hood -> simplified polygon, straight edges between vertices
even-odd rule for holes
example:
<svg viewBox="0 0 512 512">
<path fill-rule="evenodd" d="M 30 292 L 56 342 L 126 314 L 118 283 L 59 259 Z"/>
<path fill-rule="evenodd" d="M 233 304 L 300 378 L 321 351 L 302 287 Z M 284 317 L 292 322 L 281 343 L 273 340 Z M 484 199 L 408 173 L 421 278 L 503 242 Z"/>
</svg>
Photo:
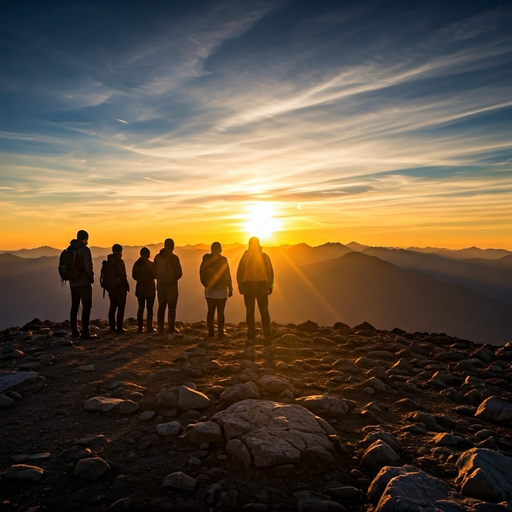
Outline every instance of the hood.
<svg viewBox="0 0 512 512">
<path fill-rule="evenodd" d="M 70 243 L 70 247 L 75 250 L 79 249 L 80 247 L 84 247 L 85 245 L 83 242 L 75 239 L 72 239 Z"/>
<path fill-rule="evenodd" d="M 141 266 L 143 266 L 147 264 L 149 260 L 149 259 L 144 257 L 140 257 L 135 263 L 134 265 Z"/>
<path fill-rule="evenodd" d="M 122 260 L 122 255 L 118 254 L 116 254 L 112 253 L 107 256 L 107 260 L 110 262 L 117 262 L 121 260 Z"/>
<path fill-rule="evenodd" d="M 164 247 L 159 251 L 159 255 L 165 257 L 169 257 L 174 252 L 169 249 Z"/>
</svg>

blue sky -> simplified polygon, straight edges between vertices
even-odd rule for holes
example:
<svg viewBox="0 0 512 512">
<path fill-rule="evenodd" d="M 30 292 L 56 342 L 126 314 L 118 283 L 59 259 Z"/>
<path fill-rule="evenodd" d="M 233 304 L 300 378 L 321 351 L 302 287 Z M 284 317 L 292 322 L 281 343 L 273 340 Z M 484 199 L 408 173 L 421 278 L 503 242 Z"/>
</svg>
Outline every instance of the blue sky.
<svg viewBox="0 0 512 512">
<path fill-rule="evenodd" d="M 0 236 L 0 248 L 66 244 L 79 223 L 96 235 L 96 242 L 108 243 L 116 235 L 122 243 L 156 243 L 171 233 L 180 244 L 210 241 L 213 231 L 226 242 L 245 241 L 244 225 L 261 202 L 279 227 L 270 243 L 357 241 L 370 244 L 512 247 L 512 7 L 510 2 L 409 2 L 241 1 L 139 2 L 3 2 L 0 11 L 0 219 L 5 228 Z"/>
</svg>

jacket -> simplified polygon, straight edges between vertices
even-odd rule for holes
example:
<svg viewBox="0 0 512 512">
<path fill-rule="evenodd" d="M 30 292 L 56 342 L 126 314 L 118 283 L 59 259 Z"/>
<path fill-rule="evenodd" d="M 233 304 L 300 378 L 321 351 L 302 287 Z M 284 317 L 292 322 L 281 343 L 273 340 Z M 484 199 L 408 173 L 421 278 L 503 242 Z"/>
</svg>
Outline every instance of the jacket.
<svg viewBox="0 0 512 512">
<path fill-rule="evenodd" d="M 145 257 L 140 257 L 134 264 L 132 270 L 132 278 L 137 282 L 135 293 L 136 297 L 145 299 L 150 298 L 155 295 L 155 280 L 153 273 L 154 262 Z"/>
<path fill-rule="evenodd" d="M 120 254 L 110 254 L 107 258 L 108 262 L 112 264 L 114 269 L 114 273 L 115 277 L 120 281 L 115 287 L 113 291 L 118 292 L 122 290 L 129 293 L 129 281 L 128 283 L 126 268 L 125 263 Z"/>
<path fill-rule="evenodd" d="M 157 281 L 157 288 L 159 289 L 171 287 L 172 288 L 178 289 L 178 281 L 182 276 L 183 274 L 179 258 L 170 249 L 162 248 L 155 258 L 153 268 L 153 275 Z"/>
<path fill-rule="evenodd" d="M 224 290 L 227 288 L 232 292 L 232 282 L 230 270 L 227 258 L 219 254 L 214 254 L 210 253 L 203 256 L 202 262 L 200 268 L 200 278 L 201 282 L 206 289 Z"/>
<path fill-rule="evenodd" d="M 237 284 L 242 293 L 244 289 L 244 283 L 249 282 L 265 282 L 268 291 L 271 292 L 273 290 L 274 280 L 274 271 L 269 256 L 260 249 L 245 252 L 242 257 L 237 270 Z"/>
<path fill-rule="evenodd" d="M 70 287 L 72 288 L 92 285 L 94 278 L 93 265 L 91 252 L 88 246 L 81 241 L 75 239 L 70 242 L 70 247 L 76 251 L 75 262 L 75 267 L 78 272 L 78 279 L 70 279 Z"/>
</svg>

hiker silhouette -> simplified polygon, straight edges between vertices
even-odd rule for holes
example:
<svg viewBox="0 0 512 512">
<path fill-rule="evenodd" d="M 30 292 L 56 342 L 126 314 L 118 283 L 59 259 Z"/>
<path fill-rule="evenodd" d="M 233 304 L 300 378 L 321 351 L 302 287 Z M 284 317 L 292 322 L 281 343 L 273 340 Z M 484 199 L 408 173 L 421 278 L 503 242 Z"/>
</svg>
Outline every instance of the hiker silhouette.
<svg viewBox="0 0 512 512">
<path fill-rule="evenodd" d="M 217 337 L 220 339 L 224 337 L 224 331 L 225 317 L 224 312 L 227 300 L 227 298 L 232 296 L 233 292 L 232 282 L 229 265 L 227 259 L 221 255 L 222 251 L 222 245 L 218 242 L 214 242 L 211 246 L 211 253 L 203 256 L 202 262 L 200 268 L 200 278 L 201 282 L 205 288 L 205 298 L 208 306 L 207 315 L 207 319 L 208 337 L 215 337 L 214 323 L 215 311 L 217 311 L 217 324 L 218 322 Z"/>
<path fill-rule="evenodd" d="M 183 274 L 180 261 L 177 255 L 173 253 L 175 245 L 173 240 L 169 238 L 164 241 L 164 248 L 156 255 L 153 268 L 155 277 L 157 281 L 158 310 L 157 315 L 158 331 L 161 335 L 164 331 L 164 327 L 165 311 L 168 307 L 168 333 L 172 334 L 180 332 L 175 328 L 176 316 L 176 309 L 179 295 L 178 288 L 178 281 Z"/>
<path fill-rule="evenodd" d="M 155 300 L 155 292 L 154 262 L 150 260 L 150 251 L 146 246 L 140 249 L 140 258 L 134 264 L 132 268 L 132 278 L 137 282 L 135 293 L 138 303 L 137 320 L 139 333 L 143 333 L 143 320 L 145 306 L 147 309 L 147 313 L 146 332 L 154 332 L 153 323 L 153 308 Z"/>
<path fill-rule="evenodd" d="M 244 297 L 244 301 L 246 308 L 247 336 L 248 344 L 256 337 L 255 314 L 255 303 L 257 302 L 260 313 L 264 336 L 268 339 L 271 335 L 270 324 L 270 318 L 268 306 L 268 296 L 273 292 L 274 278 L 274 274 L 272 265 L 269 256 L 263 252 L 258 237 L 253 237 L 249 240 L 248 249 L 243 255 L 237 270 L 237 282 L 239 291 Z M 270 347 L 270 340 L 265 340 L 264 344 Z"/>
<path fill-rule="evenodd" d="M 92 306 L 92 285 L 94 281 L 93 265 L 91 252 L 88 245 L 89 234 L 84 230 L 78 230 L 76 239 L 71 240 L 68 250 L 73 253 L 73 269 L 69 280 L 71 295 L 71 301 L 70 320 L 73 337 L 80 337 L 84 339 L 92 339 L 98 336 L 95 334 L 91 334 L 89 328 L 89 324 Z M 80 302 L 82 305 L 81 328 L 81 333 L 78 327 L 78 313 L 80 306 Z"/>
</svg>

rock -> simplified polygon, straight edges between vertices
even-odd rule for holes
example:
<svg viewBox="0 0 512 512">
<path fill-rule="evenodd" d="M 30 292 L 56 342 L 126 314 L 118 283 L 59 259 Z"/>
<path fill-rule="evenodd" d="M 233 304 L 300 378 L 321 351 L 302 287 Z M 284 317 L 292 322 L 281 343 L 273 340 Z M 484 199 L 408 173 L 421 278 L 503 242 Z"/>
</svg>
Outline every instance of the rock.
<svg viewBox="0 0 512 512">
<path fill-rule="evenodd" d="M 14 404 L 14 400 L 12 398 L 8 397 L 3 394 L 0 394 L 0 409 L 4 409 L 8 408 Z"/>
<path fill-rule="evenodd" d="M 2 393 L 29 380 L 35 379 L 39 376 L 38 373 L 30 371 L 28 372 L 22 372 L 0 371 L 0 393 Z"/>
<path fill-rule="evenodd" d="M 369 433 L 363 441 L 363 443 L 374 443 L 378 440 L 382 440 L 388 445 L 396 452 L 404 451 L 399 441 L 394 435 L 387 432 L 380 430 L 378 430 L 373 432 Z"/>
<path fill-rule="evenodd" d="M 131 508 L 132 503 L 132 499 L 130 498 L 122 498 L 111 504 L 109 508 L 108 507 L 108 512 L 122 512 L 129 511 Z"/>
<path fill-rule="evenodd" d="M 246 383 L 238 384 L 229 387 L 225 389 L 222 393 L 219 398 L 219 402 L 223 402 L 227 405 L 231 405 L 238 402 L 248 399 L 256 399 L 260 397 L 259 390 L 255 383 L 251 382 Z"/>
<path fill-rule="evenodd" d="M 371 377 L 371 378 L 363 382 L 361 385 L 362 388 L 369 388 L 373 390 L 375 392 L 383 392 L 387 391 L 387 387 L 382 381 L 382 380 L 376 377 Z"/>
<path fill-rule="evenodd" d="M 294 498 L 297 499 L 297 504 L 296 508 L 297 512 L 334 512 L 338 511 L 342 512 L 346 512 L 346 508 L 337 502 L 331 501 L 327 497 L 320 494 L 309 491 L 301 491 L 294 494 Z"/>
<path fill-rule="evenodd" d="M 197 483 L 196 479 L 182 472 L 175 472 L 166 476 L 163 482 L 163 487 L 169 487 L 182 490 L 189 491 L 194 491 Z"/>
<path fill-rule="evenodd" d="M 159 436 L 163 437 L 178 436 L 181 431 L 181 424 L 175 420 L 171 422 L 163 423 L 156 425 L 156 431 Z"/>
<path fill-rule="evenodd" d="M 119 409 L 120 404 L 124 401 L 122 399 L 102 397 L 94 397 L 87 400 L 84 405 L 84 409 L 89 411 L 93 411 L 108 412 L 115 409 Z"/>
<path fill-rule="evenodd" d="M 293 388 L 290 382 L 286 379 L 278 377 L 274 375 L 264 375 L 258 379 L 256 383 L 263 393 L 270 395 L 277 395 L 281 393 L 286 390 L 292 390 Z"/>
<path fill-rule="evenodd" d="M 42 478 L 44 474 L 44 470 L 40 467 L 22 464 L 17 464 L 10 466 L 4 474 L 3 472 L 2 478 L 10 479 L 15 480 L 21 480 L 37 482 Z"/>
<path fill-rule="evenodd" d="M 178 392 L 178 401 L 177 405 L 179 409 L 183 411 L 196 410 L 204 409 L 210 407 L 211 401 L 205 394 L 185 386 L 180 386 Z"/>
<path fill-rule="evenodd" d="M 470 497 L 487 501 L 495 502 L 512 500 L 512 460 L 499 452 L 482 448 L 472 448 L 461 455 L 456 463 L 459 473 L 456 483 L 460 488 L 462 494 Z"/>
<path fill-rule="evenodd" d="M 371 484 L 369 490 L 369 499 L 375 506 L 375 512 L 395 512 L 404 511 L 417 512 L 431 510 L 440 510 L 433 506 L 437 501 L 446 499 L 450 493 L 450 488 L 444 482 L 429 475 L 411 466 L 403 467 L 383 467 Z"/>
<path fill-rule="evenodd" d="M 131 414 L 139 410 L 139 405 L 135 402 L 131 400 L 123 400 L 119 405 L 119 410 L 121 414 Z"/>
<path fill-rule="evenodd" d="M 226 441 L 237 439 L 243 442 L 250 453 L 252 462 L 257 467 L 269 467 L 285 464 L 304 462 L 311 460 L 318 460 L 322 462 L 333 462 L 335 447 L 319 418 L 306 409 L 298 405 L 289 405 L 271 401 L 255 400 L 243 400 L 212 416 L 212 420 L 218 423 L 221 427 Z"/>
<path fill-rule="evenodd" d="M 211 421 L 207 422 L 201 422 L 188 426 L 185 436 L 188 441 L 192 444 L 198 445 L 204 442 L 219 445 L 222 441 L 222 434 L 221 429 L 218 423 Z"/>
<path fill-rule="evenodd" d="M 75 445 L 86 446 L 90 447 L 96 451 L 100 450 L 106 445 L 110 443 L 110 440 L 102 434 L 99 435 L 89 434 L 80 439 L 75 439 Z"/>
<path fill-rule="evenodd" d="M 95 366 L 91 364 L 92 365 L 86 365 L 78 367 L 78 370 L 85 372 L 93 372 L 96 370 Z"/>
<path fill-rule="evenodd" d="M 399 456 L 386 442 L 379 439 L 368 448 L 363 455 L 362 462 L 363 466 L 370 471 L 377 472 L 383 467 L 388 465 L 392 466 L 401 464 L 401 460 Z"/>
<path fill-rule="evenodd" d="M 310 395 L 312 396 L 301 397 L 295 400 L 295 403 L 303 407 L 320 416 L 337 417 L 344 415 L 348 412 L 348 406 L 345 401 L 337 397 L 329 395 Z"/>
<path fill-rule="evenodd" d="M 280 347 L 288 347 L 295 348 L 300 346 L 301 344 L 299 338 L 293 334 L 284 334 L 284 335 L 278 338 L 275 342 L 275 346 Z"/>
<path fill-rule="evenodd" d="M 154 411 L 143 411 L 139 417 L 140 422 L 141 421 L 151 421 L 156 416 L 156 412 Z"/>
<path fill-rule="evenodd" d="M 360 492 L 357 488 L 350 486 L 340 486 L 342 487 L 331 488 L 325 489 L 325 493 L 335 498 L 348 499 L 355 498 L 359 496 Z"/>
<path fill-rule="evenodd" d="M 111 469 L 109 464 L 106 461 L 99 457 L 92 457 L 79 460 L 73 472 L 74 475 L 86 480 L 95 481 L 97 480 Z"/>
<path fill-rule="evenodd" d="M 512 404 L 501 399 L 495 396 L 491 396 L 482 402 L 475 413 L 475 417 L 487 420 L 490 420 L 498 422 L 502 422 L 512 427 Z"/>
<path fill-rule="evenodd" d="M 178 400 L 178 387 L 171 388 L 173 389 L 163 391 L 158 393 L 155 401 L 155 405 L 163 407 L 173 408 L 177 406 Z"/>
<path fill-rule="evenodd" d="M 232 459 L 240 462 L 247 468 L 251 467 L 252 461 L 252 457 L 250 452 L 246 445 L 241 440 L 237 439 L 233 439 L 228 442 L 226 446 L 226 450 L 228 454 Z"/>
<path fill-rule="evenodd" d="M 239 378 L 240 382 L 244 383 L 252 381 L 253 382 L 257 380 L 258 380 L 259 376 L 257 372 L 254 369 L 250 368 L 246 368 L 240 373 Z"/>
</svg>

